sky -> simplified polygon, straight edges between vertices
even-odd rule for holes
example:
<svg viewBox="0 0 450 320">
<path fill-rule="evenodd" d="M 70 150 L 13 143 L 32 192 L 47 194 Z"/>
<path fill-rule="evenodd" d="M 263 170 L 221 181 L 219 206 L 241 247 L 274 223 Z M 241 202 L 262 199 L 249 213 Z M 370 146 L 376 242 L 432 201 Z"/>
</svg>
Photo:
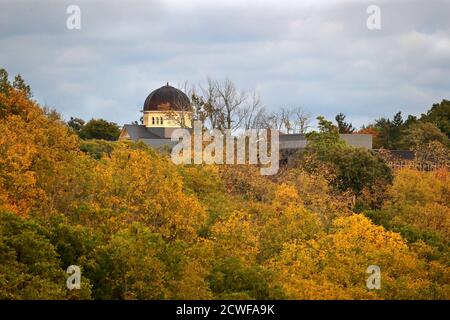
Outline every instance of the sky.
<svg viewBox="0 0 450 320">
<path fill-rule="evenodd" d="M 276 110 L 282 107 L 303 107 L 315 117 L 321 115 L 332 120 L 340 111 L 357 127 L 383 117 L 391 117 L 396 113 L 419 115 L 443 99 L 450 99 L 450 0 L 371 0 L 248 1 L 223 0 L 205 1 L 172 0 L 158 1 L 128 1 L 0 0 L 0 68 L 4 68 L 12 75 L 21 74 L 31 86 L 36 100 L 43 105 L 55 108 L 66 120 L 72 116 L 86 119 L 103 118 L 121 125 L 139 120 L 143 103 L 149 92 L 167 83 L 177 86 L 186 81 L 195 85 L 205 83 L 207 76 L 219 80 L 229 78 L 243 91 L 257 90 L 267 110 Z M 77 4 L 81 11 L 81 29 L 69 30 L 66 25 L 68 5 Z M 381 30 L 368 30 L 366 23 L 370 15 L 366 10 L 370 4 L 380 7 Z"/>
</svg>

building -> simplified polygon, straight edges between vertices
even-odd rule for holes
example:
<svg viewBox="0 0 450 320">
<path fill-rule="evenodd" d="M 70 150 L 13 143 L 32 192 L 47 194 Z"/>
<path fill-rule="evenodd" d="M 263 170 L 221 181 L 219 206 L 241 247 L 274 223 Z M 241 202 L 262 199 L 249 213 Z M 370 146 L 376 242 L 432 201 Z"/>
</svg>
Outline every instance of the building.
<svg viewBox="0 0 450 320">
<path fill-rule="evenodd" d="M 171 142 L 171 135 L 174 130 L 178 128 L 191 128 L 192 110 L 189 98 L 180 90 L 171 86 L 167 85 L 155 90 L 148 95 L 143 106 L 143 125 L 127 124 L 123 126 L 119 139 L 130 139 L 136 141 L 141 141 L 153 147 L 157 148 L 166 145 L 171 147 L 178 142 Z M 288 155 L 300 149 L 304 149 L 307 143 L 305 135 L 301 134 L 279 134 L 280 152 Z M 372 135 L 368 134 L 340 134 L 341 138 L 351 146 L 372 149 Z"/>
<path fill-rule="evenodd" d="M 168 83 L 164 86 L 155 90 L 148 95 L 144 103 L 142 113 L 143 113 L 142 120 L 143 124 L 125 124 L 119 137 L 119 140 L 128 139 L 136 141 L 141 141 L 153 147 L 157 148 L 166 145 L 170 147 L 177 142 L 172 142 L 170 138 L 173 131 L 178 128 L 191 128 L 192 109 L 189 98 L 180 90 L 171 86 Z"/>
</svg>

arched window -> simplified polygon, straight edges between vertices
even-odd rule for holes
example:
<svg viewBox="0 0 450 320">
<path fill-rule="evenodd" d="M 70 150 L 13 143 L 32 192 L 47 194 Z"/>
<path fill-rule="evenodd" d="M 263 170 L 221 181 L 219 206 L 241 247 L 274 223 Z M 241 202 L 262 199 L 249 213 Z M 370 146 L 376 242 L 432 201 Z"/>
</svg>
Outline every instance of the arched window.
<svg viewBox="0 0 450 320">
<path fill-rule="evenodd" d="M 153 126 L 155 123 L 155 119 L 156 118 L 152 117 L 152 122 Z"/>
<path fill-rule="evenodd" d="M 163 124 L 163 117 L 160 118 L 160 123 Z"/>
</svg>

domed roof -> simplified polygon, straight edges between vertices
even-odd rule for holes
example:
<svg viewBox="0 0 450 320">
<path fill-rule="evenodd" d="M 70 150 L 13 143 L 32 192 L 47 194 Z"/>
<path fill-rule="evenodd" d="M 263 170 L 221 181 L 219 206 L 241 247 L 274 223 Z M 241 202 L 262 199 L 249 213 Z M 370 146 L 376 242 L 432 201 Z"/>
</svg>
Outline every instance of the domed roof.
<svg viewBox="0 0 450 320">
<path fill-rule="evenodd" d="M 167 82 L 167 85 L 155 90 L 149 94 L 144 103 L 143 111 L 187 111 L 191 109 L 190 101 L 186 94 L 185 94 L 180 90 L 171 86 Z"/>
</svg>

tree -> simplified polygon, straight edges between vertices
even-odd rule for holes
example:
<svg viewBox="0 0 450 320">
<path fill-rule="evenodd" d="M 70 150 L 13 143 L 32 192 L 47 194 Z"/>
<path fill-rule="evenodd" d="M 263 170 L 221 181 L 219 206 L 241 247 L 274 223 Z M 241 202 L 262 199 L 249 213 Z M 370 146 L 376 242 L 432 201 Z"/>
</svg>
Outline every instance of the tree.
<svg viewBox="0 0 450 320">
<path fill-rule="evenodd" d="M 374 225 L 370 220 L 360 215 L 354 215 L 350 217 L 339 218 L 334 221 L 332 230 L 327 236 L 305 242 L 301 241 L 292 241 L 285 244 L 281 255 L 271 262 L 271 268 L 277 270 L 279 276 L 278 280 L 282 285 L 289 299 L 399 299 L 436 298 L 444 299 L 449 294 L 442 290 L 435 290 L 437 283 L 429 280 L 430 275 L 428 270 L 433 264 L 427 265 L 422 263 L 415 252 L 408 248 L 407 244 L 398 233 L 387 231 L 382 227 Z M 366 286 L 368 275 L 366 271 L 369 265 L 378 265 L 382 271 L 381 290 L 368 290 Z M 441 266 L 433 269 L 443 270 Z"/>
<path fill-rule="evenodd" d="M 374 142 L 378 139 L 379 135 L 379 132 L 376 127 L 372 124 L 371 124 L 367 126 L 363 125 L 361 129 L 357 131 L 357 133 L 362 134 L 368 134 L 372 135 Z"/>
<path fill-rule="evenodd" d="M 295 126 L 295 131 L 301 134 L 306 134 L 306 132 L 310 126 L 310 121 L 311 115 L 302 108 L 298 107 L 293 110 Z"/>
<path fill-rule="evenodd" d="M 378 130 L 378 135 L 374 142 L 375 148 L 394 149 L 398 149 L 400 146 L 400 141 L 403 133 L 404 127 L 404 123 L 402 117 L 401 112 L 397 112 L 394 117 L 392 121 L 388 118 L 381 118 L 375 121 L 374 127 Z"/>
<path fill-rule="evenodd" d="M 382 159 L 368 151 L 361 148 L 353 148 L 348 146 L 344 147 L 331 148 L 329 152 L 323 159 L 330 162 L 333 166 L 336 172 L 336 178 L 332 181 L 332 185 L 343 191 L 349 190 L 356 196 L 361 195 L 362 191 L 366 188 L 370 189 L 374 187 L 379 189 L 380 185 L 389 185 L 392 180 L 392 174 L 390 169 Z"/>
<path fill-rule="evenodd" d="M 444 99 L 441 103 L 437 104 L 433 104 L 430 110 L 428 110 L 426 114 L 422 114 L 420 119 L 421 121 L 434 123 L 442 132 L 446 134 L 449 139 L 450 137 L 450 101 Z"/>
<path fill-rule="evenodd" d="M 355 129 L 353 127 L 351 123 L 349 123 L 345 122 L 345 117 L 346 117 L 343 113 L 339 113 L 335 118 L 336 121 L 338 126 L 339 133 L 353 133 Z"/>
<path fill-rule="evenodd" d="M 343 192 L 350 191 L 352 195 L 356 198 L 366 189 L 378 188 L 383 185 L 387 185 L 391 183 L 392 177 L 391 171 L 383 160 L 369 151 L 361 148 L 354 148 L 348 145 L 339 138 L 338 128 L 329 121 L 322 117 L 318 117 L 319 123 L 319 132 L 312 132 L 308 134 L 308 143 L 305 154 L 301 156 L 300 165 L 309 172 L 327 172 L 327 178 L 333 187 Z"/>
<path fill-rule="evenodd" d="M 275 196 L 268 211 L 263 218 L 260 238 L 261 248 L 258 257 L 260 261 L 265 261 L 276 257 L 281 251 L 284 243 L 295 240 L 304 241 L 318 237 L 323 233 L 323 226 L 320 215 L 307 209 L 303 201 L 299 196 L 295 187 L 287 184 L 280 184 L 277 189 Z"/>
<path fill-rule="evenodd" d="M 97 248 L 95 255 L 96 259 L 95 267 L 88 271 L 96 288 L 94 292 L 95 296 L 100 299 L 166 299 L 171 296 L 164 279 L 167 278 L 167 271 L 165 266 L 158 256 L 164 249 L 164 242 L 158 234 L 154 234 L 146 228 L 138 224 L 134 224 L 128 229 L 121 231 L 114 235 L 110 241 L 104 246 Z"/>
<path fill-rule="evenodd" d="M 424 122 L 420 121 L 413 124 L 406 130 L 399 143 L 403 148 L 413 150 L 419 149 L 425 146 L 429 143 L 435 141 L 440 143 L 446 146 L 449 146 L 449 140 L 445 133 L 443 133 L 434 123 L 428 122 Z"/>
<path fill-rule="evenodd" d="M 287 134 L 294 130 L 294 125 L 292 117 L 293 117 L 293 113 L 292 110 L 288 108 L 282 107 L 280 110 L 280 116 L 281 122 L 285 129 Z"/>
<path fill-rule="evenodd" d="M 12 87 L 24 93 L 27 98 L 31 98 L 32 96 L 32 94 L 30 86 L 26 84 L 22 77 L 20 75 L 16 75 L 13 82 Z"/>
<path fill-rule="evenodd" d="M 117 140 L 120 134 L 120 130 L 119 126 L 115 123 L 107 121 L 103 119 L 92 119 L 82 127 L 78 133 L 81 139 L 99 139 L 111 141 Z"/>
<path fill-rule="evenodd" d="M 222 110 L 218 104 L 218 95 L 216 90 L 215 81 L 208 77 L 207 79 L 207 83 L 206 87 L 200 86 L 203 96 L 204 96 L 203 101 L 203 108 L 205 116 L 209 124 L 212 129 L 216 129 L 223 130 L 223 121 L 224 119 Z"/>
<path fill-rule="evenodd" d="M 259 265 L 248 266 L 244 264 L 236 257 L 226 257 L 217 262 L 207 279 L 212 290 L 217 299 L 282 299 L 286 297 L 280 284 L 275 281 L 275 275 L 271 270 Z"/>
<path fill-rule="evenodd" d="M 0 93 L 0 136 L 0 193 L 0 205 L 23 216 L 27 215 L 30 211 L 40 208 L 47 208 L 43 212 L 49 215 L 54 205 L 50 199 L 56 195 L 52 192 L 59 194 L 64 190 L 57 188 L 63 180 L 62 173 L 70 166 L 70 171 L 74 172 L 72 165 L 78 160 L 79 147 L 78 138 L 70 132 L 67 126 L 56 116 L 48 114 L 33 101 L 26 97 L 21 91 L 11 90 L 6 94 Z"/>
<path fill-rule="evenodd" d="M 239 114 L 239 118 L 242 118 L 243 127 L 245 130 L 254 129 L 259 129 L 261 126 L 261 118 L 265 111 L 264 107 L 261 101 L 260 95 L 255 91 L 253 91 L 250 96 L 250 100 L 245 102 L 247 103 L 240 109 Z"/>
<path fill-rule="evenodd" d="M 224 129 L 228 129 L 235 130 L 240 126 L 243 119 L 239 115 L 239 111 L 247 98 L 247 94 L 243 91 L 239 91 L 231 80 L 226 79 L 222 82 L 214 81 L 214 85 L 216 93 L 218 109 L 220 110 L 222 114 L 221 116 L 223 124 L 222 124 Z"/>
<path fill-rule="evenodd" d="M 414 148 L 416 160 L 424 164 L 428 164 L 432 166 L 447 168 L 450 157 L 450 152 L 448 144 L 443 144 L 437 141 L 432 141 L 427 144 L 419 146 Z"/>
<path fill-rule="evenodd" d="M 7 94 L 7 92 L 11 86 L 10 81 L 9 83 L 8 73 L 5 69 L 1 68 L 0 69 L 0 93 L 5 94 Z"/>
<path fill-rule="evenodd" d="M 308 134 L 309 144 L 299 158 L 305 162 L 286 166 L 277 176 L 261 176 L 256 166 L 174 165 L 167 155 L 140 142 L 127 141 L 81 140 L 73 131 L 83 131 L 86 126 L 80 119 L 72 119 L 67 125 L 55 111 L 41 106 L 22 90 L 12 86 L 5 70 L 0 72 L 0 100 L 0 299 L 341 299 L 450 299 L 449 243 L 450 239 L 449 174 L 445 168 L 429 172 L 396 169 L 392 186 L 391 172 L 382 161 L 369 151 L 350 147 L 340 140 L 338 126 L 322 117 L 318 118 L 318 130 Z M 406 123 L 398 115 L 391 122 L 417 146 L 416 155 L 425 161 L 432 159 L 448 159 L 448 145 L 444 144 L 446 138 L 432 122 L 419 120 Z M 225 115 L 215 95 L 210 101 L 201 97 L 196 102 L 205 122 L 216 119 L 218 127 L 225 128 Z M 81 290 L 66 290 L 66 267 L 73 264 L 82 269 Z M 368 265 L 381 267 L 381 290 L 369 290 L 366 286 Z M 251 107 L 248 114 L 236 114 L 247 129 L 260 115 Z M 259 104 L 255 95 L 240 106 L 239 110 Z M 280 112 L 276 112 L 277 121 L 271 122 L 285 129 L 292 127 L 281 122 Z M 366 127 L 378 133 L 379 128 L 371 125 Z M 261 107 L 261 118 L 268 116 Z"/>
<path fill-rule="evenodd" d="M 111 142 L 103 140 L 91 139 L 93 140 L 86 140 L 81 142 L 80 145 L 80 150 L 86 153 L 95 159 L 99 160 L 100 159 L 105 156 L 111 157 L 113 151 L 115 146 L 113 141 Z"/>
<path fill-rule="evenodd" d="M 392 186 L 388 190 L 389 197 L 381 210 L 364 212 L 373 222 L 385 227 L 386 229 L 398 232 L 411 244 L 418 245 L 425 243 L 432 247 L 426 250 L 428 259 L 441 261 L 445 264 L 448 263 L 448 242 L 450 239 L 450 209 L 448 205 L 448 192 L 449 176 L 448 171 L 444 169 L 432 172 L 422 172 L 415 170 L 405 168 L 398 171 Z"/>
<path fill-rule="evenodd" d="M 229 256 L 239 257 L 244 265 L 250 265 L 255 263 L 258 250 L 258 237 L 250 216 L 247 212 L 239 211 L 235 211 L 230 216 L 216 222 L 212 227 L 211 232 L 213 239 L 216 239 L 215 244 L 216 256 L 222 257 Z"/>
<path fill-rule="evenodd" d="M 75 133 L 79 134 L 80 132 L 83 128 L 85 124 L 85 122 L 83 119 L 79 118 L 75 118 L 71 117 L 67 124 Z"/>
<path fill-rule="evenodd" d="M 307 134 L 307 138 L 310 149 L 315 148 L 326 148 L 331 145 L 344 144 L 343 140 L 340 140 L 338 128 L 330 121 L 327 120 L 322 116 L 317 117 L 318 123 L 319 132 L 315 131 L 311 132 Z"/>
<path fill-rule="evenodd" d="M 70 295 L 65 287 L 66 281 L 65 271 L 62 269 L 58 255 L 54 247 L 46 236 L 46 230 L 33 221 L 28 221 L 23 218 L 11 213 L 0 211 L 0 299 L 67 299 Z M 75 294 L 84 299 L 89 298 L 90 294 L 88 282 L 85 282 L 82 290 Z"/>
<path fill-rule="evenodd" d="M 14 89 L 18 90 L 24 94 L 26 98 L 30 99 L 32 96 L 31 87 L 25 83 L 23 79 L 20 74 L 16 75 L 12 83 L 9 81 L 8 77 L 8 73 L 5 69 L 1 68 L 0 69 L 0 93 L 7 94 L 9 90 Z"/>
</svg>

